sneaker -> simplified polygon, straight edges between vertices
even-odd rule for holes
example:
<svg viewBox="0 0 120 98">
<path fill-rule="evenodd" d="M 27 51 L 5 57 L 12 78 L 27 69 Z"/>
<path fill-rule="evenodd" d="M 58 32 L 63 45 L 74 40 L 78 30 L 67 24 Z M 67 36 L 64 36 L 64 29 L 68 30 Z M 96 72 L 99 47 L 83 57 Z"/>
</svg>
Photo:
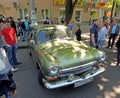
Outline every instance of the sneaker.
<svg viewBox="0 0 120 98">
<path fill-rule="evenodd" d="M 15 72 L 19 70 L 19 68 L 18 68 L 12 68 L 12 70 L 10 71 Z"/>
</svg>

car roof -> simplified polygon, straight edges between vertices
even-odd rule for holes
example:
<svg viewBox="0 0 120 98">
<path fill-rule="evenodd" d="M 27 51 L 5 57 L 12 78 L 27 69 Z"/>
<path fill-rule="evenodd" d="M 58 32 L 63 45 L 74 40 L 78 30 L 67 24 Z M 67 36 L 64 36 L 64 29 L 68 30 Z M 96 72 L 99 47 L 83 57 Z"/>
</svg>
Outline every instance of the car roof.
<svg viewBox="0 0 120 98">
<path fill-rule="evenodd" d="M 40 29 L 57 29 L 62 28 L 60 29 L 64 28 L 67 28 L 67 26 L 63 25 L 36 25 L 38 26 L 34 26 L 33 28 Z"/>
</svg>

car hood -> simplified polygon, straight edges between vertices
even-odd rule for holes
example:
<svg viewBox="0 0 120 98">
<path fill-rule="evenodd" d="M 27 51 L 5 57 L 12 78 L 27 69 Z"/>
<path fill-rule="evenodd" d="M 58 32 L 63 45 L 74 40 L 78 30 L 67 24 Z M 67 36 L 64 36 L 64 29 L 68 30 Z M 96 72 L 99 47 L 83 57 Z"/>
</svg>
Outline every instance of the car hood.
<svg viewBox="0 0 120 98">
<path fill-rule="evenodd" d="M 82 42 L 80 42 L 73 40 L 59 40 L 57 41 L 49 42 L 43 45 L 44 50 L 46 50 L 50 55 L 54 57 L 54 59 L 58 61 L 59 63 L 58 65 L 63 68 L 73 67 L 74 66 L 79 65 L 79 66 L 83 64 L 87 63 L 96 59 L 96 56 L 94 55 L 98 54 L 99 51 L 97 49 L 93 48 L 92 48 L 88 46 Z"/>
</svg>

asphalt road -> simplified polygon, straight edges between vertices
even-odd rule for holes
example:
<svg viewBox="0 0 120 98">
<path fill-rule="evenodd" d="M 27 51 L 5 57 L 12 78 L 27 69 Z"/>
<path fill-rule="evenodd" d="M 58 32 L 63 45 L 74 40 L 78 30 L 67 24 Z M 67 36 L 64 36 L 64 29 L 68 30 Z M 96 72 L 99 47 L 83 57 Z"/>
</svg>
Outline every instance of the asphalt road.
<svg viewBox="0 0 120 98">
<path fill-rule="evenodd" d="M 109 55 L 108 57 L 107 55 L 106 66 L 106 71 L 95 77 L 94 76 L 94 80 L 91 83 L 84 85 L 80 87 L 75 88 L 72 86 L 65 87 L 52 90 L 49 90 L 42 87 L 38 84 L 38 71 L 32 59 L 28 54 L 26 46 L 22 48 L 19 48 L 17 52 L 17 57 L 19 62 L 22 62 L 22 64 L 17 66 L 19 69 L 19 71 L 14 73 L 14 78 L 17 85 L 17 94 L 13 97 L 11 98 L 120 98 L 120 66 L 115 66 L 115 63 L 114 63 L 116 56 L 116 51 L 114 48 L 113 50 L 109 49 L 105 50 Z M 108 60 L 108 58 L 111 58 L 111 60 Z M 0 97 L 3 98 L 5 97 Z"/>
<path fill-rule="evenodd" d="M 50 90 L 43 88 L 40 86 L 39 86 L 37 78 L 38 74 L 38 71 L 34 63 L 33 62 L 32 58 L 28 55 L 27 50 L 28 49 L 18 49 L 17 54 L 18 60 L 23 63 L 22 64 L 17 66 L 20 70 L 19 71 L 14 73 L 15 80 L 17 85 L 17 94 L 12 98 L 120 98 L 120 66 L 112 66 L 112 62 L 111 65 L 107 65 L 107 62 L 106 65 L 106 71 L 103 73 L 99 75 L 94 78 L 93 82 L 90 83 L 82 86 L 80 87 L 75 88 L 72 86 L 60 88 L 52 90 Z"/>
</svg>

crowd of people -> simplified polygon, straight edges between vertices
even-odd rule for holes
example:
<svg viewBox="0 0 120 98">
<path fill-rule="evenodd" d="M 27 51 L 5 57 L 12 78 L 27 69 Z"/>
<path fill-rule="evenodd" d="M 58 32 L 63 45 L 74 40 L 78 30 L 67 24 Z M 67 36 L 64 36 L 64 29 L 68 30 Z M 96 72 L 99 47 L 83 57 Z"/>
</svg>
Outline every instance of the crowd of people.
<svg viewBox="0 0 120 98">
<path fill-rule="evenodd" d="M 119 36 L 120 27 L 117 22 L 115 18 L 113 18 L 109 21 L 107 17 L 103 19 L 95 19 L 94 18 L 93 23 L 90 29 L 90 46 L 98 49 L 102 51 L 104 51 L 104 47 L 106 42 L 107 37 L 108 39 L 107 48 L 113 49 L 114 45 L 116 45 L 117 49 L 117 61 L 116 65 L 119 65 L 120 63 L 120 37 L 118 41 L 117 39 Z M 81 36 L 82 30 L 81 32 L 80 24 L 74 24 L 74 22 L 73 21 L 69 21 L 69 22 L 67 25 L 63 19 L 61 22 L 61 24 L 62 24 L 67 26 L 72 32 L 76 37 L 77 40 L 80 41 L 82 40 Z M 47 17 L 45 22 L 43 23 L 46 24 L 59 24 L 58 19 L 59 18 L 55 18 L 51 19 L 48 17 Z"/>
<path fill-rule="evenodd" d="M 119 34 L 120 30 L 120 27 L 115 18 L 113 18 L 109 21 L 111 22 L 109 22 L 108 18 L 102 19 L 97 18 L 99 19 L 95 19 L 94 18 L 93 23 L 90 29 L 90 40 L 89 45 L 94 48 L 98 49 L 102 51 L 104 51 L 105 44 L 106 42 L 107 37 L 108 39 L 107 45 L 106 49 L 107 48 L 113 49 L 114 45 L 117 47 L 117 61 L 116 65 L 119 65 L 120 64 L 120 38 Z M 68 28 L 73 32 L 73 34 L 77 35 L 76 36 L 76 38 L 79 42 L 80 41 L 82 40 L 81 36 L 81 32 L 82 32 L 79 23 L 78 25 L 74 25 L 74 24 L 71 20 L 68 25 L 67 23 Z M 119 40 L 117 40 L 118 38 Z"/>
<path fill-rule="evenodd" d="M 18 45 L 18 40 L 21 39 L 23 43 L 24 42 L 26 38 L 26 35 L 28 35 L 30 31 L 30 19 L 27 15 L 25 18 L 25 21 L 22 21 L 19 17 L 16 22 L 13 17 L 10 17 L 12 16 L 6 18 L 2 15 L 0 15 L 0 66 L 1 64 L 0 69 L 0 96 L 1 96 L 5 95 L 6 98 L 10 98 L 10 96 L 15 94 L 16 92 L 16 85 L 13 78 L 13 72 L 15 72 L 19 70 L 19 68 L 17 68 L 17 65 L 22 64 L 21 62 L 18 62 L 16 54 Z"/>
<path fill-rule="evenodd" d="M 16 24 L 12 17 L 4 18 L 4 17 L 0 15 L 0 96 L 4 95 L 7 97 L 5 98 L 10 98 L 10 96 L 15 94 L 16 92 L 16 85 L 13 78 L 13 72 L 20 70 L 15 66 L 21 64 L 21 62 L 18 62 L 16 55 L 17 47 L 17 41 L 18 43 L 17 34 L 17 29 Z"/>
<path fill-rule="evenodd" d="M 108 43 L 107 48 L 108 48 L 112 49 L 115 44 L 117 48 L 118 53 L 117 51 L 117 61 L 116 65 L 119 65 L 120 63 L 120 43 L 118 39 L 116 42 L 117 37 L 120 37 L 119 34 L 120 28 L 115 18 L 113 18 L 110 20 L 110 24 L 107 20 L 108 19 L 104 19 L 104 21 L 100 19 L 95 19 L 93 25 L 90 29 L 90 46 L 98 49 L 102 51 L 104 51 L 104 47 L 106 39 L 107 36 L 108 38 Z"/>
</svg>

